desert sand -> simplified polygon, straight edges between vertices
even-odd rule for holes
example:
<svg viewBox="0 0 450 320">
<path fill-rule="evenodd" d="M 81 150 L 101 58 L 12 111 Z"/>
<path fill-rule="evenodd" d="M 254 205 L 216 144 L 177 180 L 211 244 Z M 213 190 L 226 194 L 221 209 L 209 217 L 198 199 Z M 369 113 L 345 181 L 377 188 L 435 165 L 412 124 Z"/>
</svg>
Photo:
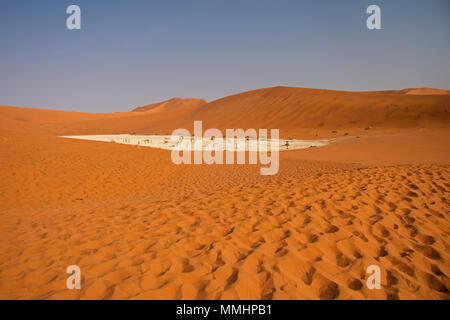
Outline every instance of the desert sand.
<svg viewBox="0 0 450 320">
<path fill-rule="evenodd" d="M 0 106 L 0 299 L 450 299 L 449 236 L 450 232 L 448 195 L 450 174 L 450 96 L 443 94 L 408 94 L 403 91 L 353 93 L 324 90 L 278 87 L 247 92 L 206 103 L 176 101 L 175 106 L 111 114 L 91 114 Z M 204 121 L 204 127 L 229 128 L 279 128 L 283 139 L 308 139 L 339 138 L 337 142 L 324 147 L 280 152 L 280 171 L 275 176 L 260 176 L 257 165 L 174 165 L 170 159 L 170 151 L 115 143 L 67 139 L 58 136 L 94 134 L 167 134 L 179 127 L 192 128 L 192 119 Z M 365 284 L 368 265 L 379 265 L 382 272 L 382 290 L 369 290 Z M 68 290 L 66 268 L 74 264 L 80 266 L 82 277 L 81 290 Z"/>
</svg>

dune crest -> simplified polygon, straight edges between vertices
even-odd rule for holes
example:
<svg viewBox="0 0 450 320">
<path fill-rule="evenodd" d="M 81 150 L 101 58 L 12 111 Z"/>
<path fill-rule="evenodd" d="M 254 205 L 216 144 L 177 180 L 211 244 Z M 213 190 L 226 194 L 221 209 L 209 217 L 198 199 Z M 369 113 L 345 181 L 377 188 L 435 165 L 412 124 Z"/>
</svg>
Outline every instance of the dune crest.
<svg viewBox="0 0 450 320">
<path fill-rule="evenodd" d="M 407 95 L 449 95 L 450 93 L 450 91 L 446 90 L 430 88 L 413 88 L 409 89 L 405 89 L 400 91 Z"/>
<path fill-rule="evenodd" d="M 165 101 L 152 104 L 136 108 L 131 111 L 137 112 L 135 111 L 142 112 L 150 112 L 148 111 L 157 112 L 161 112 L 170 110 L 174 110 L 180 108 L 194 106 L 199 106 L 207 103 L 207 101 L 202 99 L 186 98 L 172 98 L 172 99 Z"/>
</svg>

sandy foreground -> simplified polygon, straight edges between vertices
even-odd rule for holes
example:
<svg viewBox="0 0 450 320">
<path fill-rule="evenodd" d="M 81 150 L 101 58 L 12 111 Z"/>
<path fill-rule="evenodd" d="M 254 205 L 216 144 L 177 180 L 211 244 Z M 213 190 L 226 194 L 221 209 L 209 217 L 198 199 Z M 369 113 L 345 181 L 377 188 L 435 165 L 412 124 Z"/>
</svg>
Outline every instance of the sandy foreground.
<svg viewBox="0 0 450 320">
<path fill-rule="evenodd" d="M 23 132 L 0 131 L 0 299 L 450 299 L 449 231 L 450 130 L 437 130 L 412 130 L 395 134 L 352 137 L 327 147 L 281 152 L 280 172 L 274 176 L 260 176 L 257 165 L 173 165 L 170 160 L 170 151 L 104 142 L 74 140 Z M 66 267 L 74 264 L 80 266 L 82 275 L 82 290 L 66 290 Z M 369 290 L 365 284 L 368 265 L 379 265 L 382 271 L 382 290 Z"/>
<path fill-rule="evenodd" d="M 130 112 L 98 114 L 0 106 L 0 299 L 449 299 L 450 281 L 450 207 L 448 197 L 450 173 L 450 98 L 447 91 L 425 88 L 363 93 L 284 87 L 275 87 L 240 93 L 209 102 L 199 99 L 174 99 L 138 108 Z M 272 176 L 261 176 L 259 165 L 174 165 L 169 151 L 142 146 L 106 142 L 66 139 L 57 136 L 124 134 L 128 136 L 170 135 L 177 127 L 191 131 L 195 120 L 202 120 L 203 129 L 251 128 L 280 129 L 280 139 L 334 141 L 327 146 L 280 152 L 279 172 Z M 366 287 L 367 269 L 371 264 L 381 267 L 381 290 L 371 290 Z M 68 265 L 78 265 L 81 269 L 81 290 L 67 290 Z"/>
</svg>

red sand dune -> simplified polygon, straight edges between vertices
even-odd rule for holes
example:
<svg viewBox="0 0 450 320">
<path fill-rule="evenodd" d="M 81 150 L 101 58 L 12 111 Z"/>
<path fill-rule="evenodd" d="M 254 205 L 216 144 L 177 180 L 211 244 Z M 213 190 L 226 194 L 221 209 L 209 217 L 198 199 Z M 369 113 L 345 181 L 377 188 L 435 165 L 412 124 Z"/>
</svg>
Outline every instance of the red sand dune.
<svg viewBox="0 0 450 320">
<path fill-rule="evenodd" d="M 446 90 L 437 89 L 431 88 L 412 88 L 410 89 L 405 89 L 400 91 L 404 93 L 404 94 L 411 95 L 446 95 L 450 94 L 450 91 Z"/>
<path fill-rule="evenodd" d="M 155 111 L 92 114 L 7 107 L 0 107 L 0 267 L 0 299 L 7 299 L 303 299 L 450 299 L 449 235 L 450 231 L 448 194 L 450 173 L 449 95 L 409 95 L 399 92 L 358 93 L 278 87 L 252 91 L 205 103 L 180 105 Z M 330 146 L 280 153 L 280 172 L 274 176 L 261 176 L 256 165 L 173 165 L 168 151 L 108 143 L 57 138 L 56 135 L 102 133 L 166 133 L 178 127 L 190 128 L 194 119 L 204 121 L 204 127 L 280 128 L 281 136 L 312 137 L 316 135 L 341 137 Z M 81 290 L 66 290 L 67 265 L 80 265 L 82 274 Z M 381 290 L 368 290 L 366 268 L 374 263 L 382 269 Z"/>
<path fill-rule="evenodd" d="M 175 99 L 149 106 L 149 110 L 145 112 L 128 112 L 109 114 L 92 114 L 7 107 L 0 107 L 0 123 L 4 129 L 20 130 L 24 132 L 31 130 L 35 133 L 56 135 L 110 133 L 128 133 L 133 132 L 142 134 L 169 133 L 177 127 L 192 129 L 194 120 L 202 120 L 205 128 L 212 127 L 221 129 L 230 128 L 279 128 L 281 136 L 294 135 L 295 137 L 320 135 L 333 136 L 332 131 L 337 131 L 338 135 L 349 133 L 364 133 L 369 134 L 410 128 L 414 129 L 425 128 L 448 128 L 450 123 L 450 95 L 408 95 L 401 91 L 371 92 L 352 92 L 284 87 L 275 87 L 241 93 L 206 103 L 202 100 L 194 99 Z"/>
<path fill-rule="evenodd" d="M 361 93 L 324 90 L 281 87 L 276 87 L 246 92 L 223 98 L 202 106 L 193 114 L 193 118 L 201 118 L 206 127 L 234 127 L 279 128 L 282 133 L 289 134 L 302 133 L 306 128 L 311 131 L 336 130 L 361 130 L 371 126 L 375 129 L 400 128 L 447 128 L 450 123 L 450 95 L 434 96 L 408 96 L 401 93 L 366 92 Z"/>
<path fill-rule="evenodd" d="M 183 108 L 191 106 L 199 106 L 207 103 L 207 100 L 189 98 L 191 99 L 177 98 L 172 98 L 172 99 L 165 101 L 136 108 L 131 111 L 148 112 L 150 111 L 155 112 L 161 112 Z"/>
<path fill-rule="evenodd" d="M 168 101 L 156 104 L 154 109 L 144 112 L 91 113 L 86 113 L 13 107 L 9 106 L 0 106 L 0 127 L 4 130 L 9 130 L 23 132 L 32 132 L 36 134 L 53 135 L 87 134 L 104 133 L 127 133 L 149 131 L 150 127 L 154 134 L 156 126 L 152 124 L 171 123 L 175 124 L 200 105 L 203 100 L 191 99 L 173 99 Z"/>
</svg>

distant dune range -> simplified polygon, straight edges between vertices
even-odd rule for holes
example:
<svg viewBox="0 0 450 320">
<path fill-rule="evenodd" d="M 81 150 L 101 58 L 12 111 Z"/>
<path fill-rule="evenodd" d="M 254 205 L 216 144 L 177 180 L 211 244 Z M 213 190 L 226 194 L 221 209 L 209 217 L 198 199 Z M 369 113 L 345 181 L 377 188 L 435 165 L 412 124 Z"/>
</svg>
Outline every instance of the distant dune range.
<svg viewBox="0 0 450 320">
<path fill-rule="evenodd" d="M 353 132 L 364 132 L 365 128 L 371 127 L 371 133 L 389 129 L 448 128 L 450 123 L 450 96 L 447 91 L 434 89 L 408 89 L 397 91 L 373 92 L 352 92 L 284 87 L 275 87 L 236 94 L 210 102 L 198 99 L 182 99 L 178 98 L 142 107 L 135 108 L 132 112 L 126 112 L 107 114 L 97 114 L 5 107 L 0 107 L 0 124 L 2 129 L 40 134 L 59 135 L 133 133 L 141 134 L 170 133 L 175 128 L 192 128 L 194 120 L 202 120 L 205 128 L 218 128 L 222 130 L 226 128 L 279 128 L 281 135 L 311 136 L 318 133 L 330 136 L 332 131 L 353 130 Z"/>
<path fill-rule="evenodd" d="M 450 96 L 447 91 L 427 88 L 377 92 L 349 92 L 281 87 L 274 87 L 241 93 L 210 102 L 198 99 L 174 99 L 118 113 L 97 114 L 0 106 L 0 299 L 450 299 L 450 195 Z M 260 176 L 258 165 L 176 165 L 171 162 L 170 151 L 114 143 L 66 139 L 57 136 L 66 135 L 133 133 L 140 134 L 169 134 L 176 128 L 192 129 L 194 120 L 203 120 L 204 128 L 279 128 L 282 138 L 337 138 L 330 146 L 280 152 L 280 171 L 275 176 Z M 75 264 L 82 268 L 81 290 L 66 290 L 67 266 Z M 366 269 L 370 264 L 381 267 L 381 290 L 368 290 Z"/>
</svg>

